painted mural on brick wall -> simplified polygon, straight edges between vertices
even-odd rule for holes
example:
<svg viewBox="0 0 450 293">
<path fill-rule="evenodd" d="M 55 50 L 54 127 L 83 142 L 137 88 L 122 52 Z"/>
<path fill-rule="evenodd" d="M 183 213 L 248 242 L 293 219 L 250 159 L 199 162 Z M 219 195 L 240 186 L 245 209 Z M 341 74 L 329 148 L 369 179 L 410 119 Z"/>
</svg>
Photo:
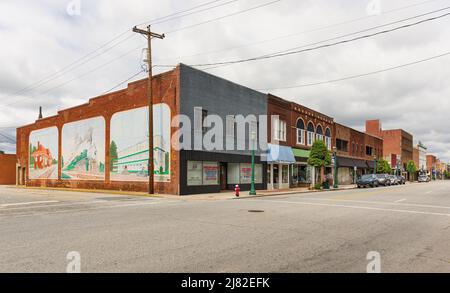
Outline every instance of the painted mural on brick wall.
<svg viewBox="0 0 450 293">
<path fill-rule="evenodd" d="M 58 179 L 58 129 L 54 127 L 44 129 L 31 132 L 29 139 L 29 179 Z"/>
<path fill-rule="evenodd" d="M 61 160 L 62 172 L 62 180 L 105 180 L 105 121 L 103 117 L 96 118 L 79 121 L 73 123 L 65 124 L 62 131 L 62 156 Z"/>
<path fill-rule="evenodd" d="M 111 125 L 110 160 L 111 181 L 148 181 L 148 158 L 149 154 L 148 123 L 148 108 L 144 107 L 115 114 L 112 118 Z M 171 140 L 171 110 L 167 104 L 158 104 L 153 107 L 154 121 L 154 177 L 155 182 L 170 182 Z"/>
</svg>

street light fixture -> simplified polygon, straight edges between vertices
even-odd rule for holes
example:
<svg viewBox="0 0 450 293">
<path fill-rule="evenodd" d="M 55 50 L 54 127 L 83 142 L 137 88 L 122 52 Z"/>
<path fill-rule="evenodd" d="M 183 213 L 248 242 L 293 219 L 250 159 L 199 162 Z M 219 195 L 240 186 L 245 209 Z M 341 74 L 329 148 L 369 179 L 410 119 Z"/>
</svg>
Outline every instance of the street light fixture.
<svg viewBox="0 0 450 293">
<path fill-rule="evenodd" d="M 334 180 L 333 188 L 336 189 L 338 188 L 338 178 L 337 157 L 337 147 L 333 147 L 334 163 Z"/>
<path fill-rule="evenodd" d="M 256 132 L 254 131 L 251 132 L 252 150 L 252 165 L 251 184 L 251 189 L 249 195 L 251 196 L 255 196 L 257 195 L 255 185 L 255 157 L 256 139 Z"/>
</svg>

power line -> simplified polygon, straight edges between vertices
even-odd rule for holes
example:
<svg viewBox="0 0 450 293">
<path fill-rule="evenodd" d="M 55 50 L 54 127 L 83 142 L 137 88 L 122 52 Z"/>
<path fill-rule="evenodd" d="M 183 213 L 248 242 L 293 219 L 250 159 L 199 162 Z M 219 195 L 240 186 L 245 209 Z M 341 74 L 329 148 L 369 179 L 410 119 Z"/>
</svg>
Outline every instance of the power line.
<svg viewBox="0 0 450 293">
<path fill-rule="evenodd" d="M 282 53 L 278 53 L 245 59 L 241 59 L 230 61 L 217 62 L 213 63 L 195 64 L 189 66 L 198 67 L 213 66 L 224 65 L 228 65 L 260 60 L 269 59 L 291 55 L 307 52 L 338 45 L 356 41 L 358 40 L 365 39 L 375 36 L 392 32 L 402 29 L 407 28 L 421 24 L 427 22 L 433 21 L 450 15 L 450 12 L 442 15 L 430 18 L 413 23 L 378 32 L 357 37 L 350 39 L 344 40 L 337 42 L 314 47 L 301 50 L 293 51 L 287 51 Z M 445 9 L 449 9 L 449 7 Z"/>
<path fill-rule="evenodd" d="M 144 68 L 143 70 L 142 68 L 141 70 L 127 79 L 119 83 L 109 90 L 103 93 L 102 95 L 103 95 L 107 94 L 116 89 L 125 83 L 129 82 L 131 80 L 136 77 L 145 72 Z"/>
<path fill-rule="evenodd" d="M 33 89 L 49 82 L 76 68 L 87 63 L 97 57 L 103 54 L 134 36 L 133 34 L 126 38 L 114 44 L 114 42 L 122 37 L 127 34 L 131 32 L 127 29 L 110 40 L 105 43 L 101 45 L 96 49 L 86 54 L 80 58 L 69 64 L 65 66 L 61 69 L 13 93 L 9 95 L 10 97 L 15 96 L 28 92 Z M 214 0 L 192 7 L 188 9 L 176 12 L 168 15 L 164 17 L 157 18 L 151 21 L 152 22 L 157 21 L 161 22 L 166 18 L 175 16 L 199 8 L 218 2 L 223 0 Z M 98 52 L 100 52 L 92 58 L 85 62 L 78 64 L 87 58 L 93 55 Z M 112 44 L 112 46 L 104 50 L 102 50 Z M 73 66 L 78 65 L 75 67 Z"/>
<path fill-rule="evenodd" d="M 183 15 L 171 18 L 162 20 L 161 21 L 151 22 L 151 25 L 157 25 L 159 24 L 168 22 L 189 16 L 206 11 L 216 8 L 224 6 L 240 1 L 241 0 L 232 0 L 227 2 L 219 4 L 215 6 L 206 8 L 188 13 Z M 145 22 L 144 24 L 140 24 L 139 26 L 146 24 Z"/>
<path fill-rule="evenodd" d="M 6 107 L 14 105 L 19 103 L 27 99 L 30 99 L 35 97 L 38 95 L 43 95 L 48 93 L 63 86 L 73 82 L 74 81 L 93 73 L 123 58 L 140 48 L 142 47 L 140 46 L 135 48 L 134 48 L 119 56 L 100 65 L 86 72 L 79 75 L 74 78 L 55 86 L 50 88 L 45 91 L 38 94 L 36 94 L 30 97 L 26 96 L 20 99 L 10 103 L 4 105 L 0 105 L 0 107 Z"/>
<path fill-rule="evenodd" d="M 294 37 L 305 34 L 324 30 L 364 20 L 371 18 L 377 17 L 381 15 L 386 15 L 395 12 L 430 3 L 438 1 L 439 0 L 429 0 L 426 1 L 389 10 L 384 12 L 379 15 L 373 15 L 362 17 L 357 18 L 350 20 L 343 21 L 329 25 L 318 27 L 312 29 L 285 35 L 273 38 L 261 40 L 256 42 L 248 43 L 243 45 L 231 47 L 215 50 L 198 53 L 193 54 L 189 55 L 159 59 L 159 61 L 168 61 L 181 58 L 188 58 L 206 55 L 212 54 L 239 49 L 260 44 L 267 43 L 278 40 L 287 38 Z"/>
<path fill-rule="evenodd" d="M 250 8 L 249 8 L 219 17 L 215 18 L 205 21 L 190 25 L 170 31 L 169 31 L 165 34 L 169 34 L 189 29 L 195 27 L 213 22 L 227 18 L 241 14 L 251 11 L 277 3 L 282 1 L 284 0 L 275 0 L 277 1 L 268 2 L 261 5 L 254 6 Z"/>
<path fill-rule="evenodd" d="M 341 78 L 335 79 L 319 82 L 303 84 L 296 85 L 276 88 L 256 89 L 262 91 L 281 90 L 286 89 L 290 89 L 308 87 L 338 82 L 348 80 L 364 77 L 394 70 L 422 63 L 450 55 L 450 51 L 442 54 L 437 55 L 424 59 L 391 67 L 386 68 L 375 71 L 370 72 L 356 75 L 349 76 Z"/>
<path fill-rule="evenodd" d="M 16 143 L 16 141 L 17 140 L 13 139 L 7 135 L 3 134 L 5 133 L 0 132 L 0 136 L 4 137 L 5 138 L 13 143 Z"/>
</svg>

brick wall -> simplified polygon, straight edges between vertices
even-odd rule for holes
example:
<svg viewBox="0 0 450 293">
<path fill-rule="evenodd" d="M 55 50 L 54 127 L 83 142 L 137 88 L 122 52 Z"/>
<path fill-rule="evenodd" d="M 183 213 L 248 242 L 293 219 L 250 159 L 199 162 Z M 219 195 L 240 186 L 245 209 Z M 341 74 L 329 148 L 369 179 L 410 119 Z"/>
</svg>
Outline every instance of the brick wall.
<svg viewBox="0 0 450 293">
<path fill-rule="evenodd" d="M 17 159 L 16 155 L 0 154 L 0 185 L 14 185 L 16 182 L 16 167 Z"/>
<path fill-rule="evenodd" d="M 62 150 L 62 128 L 64 124 L 101 116 L 106 120 L 105 139 L 105 181 L 83 181 L 61 180 L 62 171 L 60 163 L 58 169 L 58 180 L 29 180 L 28 167 L 26 173 L 26 186 L 40 186 L 91 189 L 119 190 L 132 191 L 144 191 L 148 190 L 148 183 L 142 182 L 112 182 L 110 179 L 110 162 L 109 158 L 110 142 L 110 128 L 111 118 L 115 113 L 147 106 L 147 78 L 130 84 L 126 89 L 91 99 L 88 103 L 58 112 L 56 116 L 50 117 L 37 121 L 33 124 L 21 127 L 17 129 L 17 153 L 18 159 L 22 167 L 28 166 L 29 136 L 31 132 L 37 130 L 55 126 L 58 128 L 59 136 L 58 146 L 59 152 L 58 160 L 61 162 Z M 153 84 L 153 97 L 154 103 L 166 103 L 170 108 L 173 116 L 179 114 L 179 88 L 180 80 L 179 68 L 154 77 Z M 179 194 L 179 153 L 172 149 L 171 154 L 171 183 L 155 183 L 155 193 L 174 194 Z M 171 134 L 176 130 L 172 127 Z"/>
</svg>

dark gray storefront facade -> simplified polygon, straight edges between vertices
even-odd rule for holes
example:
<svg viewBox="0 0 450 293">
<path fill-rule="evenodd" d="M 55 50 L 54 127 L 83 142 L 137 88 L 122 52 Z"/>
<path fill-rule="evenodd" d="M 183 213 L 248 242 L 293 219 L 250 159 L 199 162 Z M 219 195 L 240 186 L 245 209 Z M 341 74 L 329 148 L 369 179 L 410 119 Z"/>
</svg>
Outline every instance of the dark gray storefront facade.
<svg viewBox="0 0 450 293">
<path fill-rule="evenodd" d="M 259 119 L 261 115 L 267 116 L 267 95 L 190 67 L 180 64 L 180 114 L 188 117 L 191 122 L 191 147 L 180 150 L 180 193 L 183 195 L 203 193 L 213 193 L 225 190 L 233 190 L 236 185 L 240 185 L 242 191 L 250 190 L 251 176 L 251 156 L 250 143 L 258 143 L 258 149 L 255 153 L 255 180 L 257 189 L 267 189 L 267 164 L 261 161 L 261 154 L 265 152 L 267 139 L 267 124 Z M 202 125 L 202 133 L 198 133 L 198 115 L 205 116 L 215 115 L 223 120 L 223 129 L 222 134 L 223 148 L 211 150 L 198 145 L 198 137 L 204 137 L 208 130 Z M 257 124 L 245 123 L 245 139 L 237 139 L 240 124 L 233 120 L 240 116 L 248 117 L 253 114 L 257 119 Z M 226 143 L 230 140 L 230 136 L 235 137 L 232 145 Z M 259 134 L 255 137 L 251 135 L 251 131 Z M 232 132 L 230 128 L 230 123 L 234 128 Z"/>
</svg>

